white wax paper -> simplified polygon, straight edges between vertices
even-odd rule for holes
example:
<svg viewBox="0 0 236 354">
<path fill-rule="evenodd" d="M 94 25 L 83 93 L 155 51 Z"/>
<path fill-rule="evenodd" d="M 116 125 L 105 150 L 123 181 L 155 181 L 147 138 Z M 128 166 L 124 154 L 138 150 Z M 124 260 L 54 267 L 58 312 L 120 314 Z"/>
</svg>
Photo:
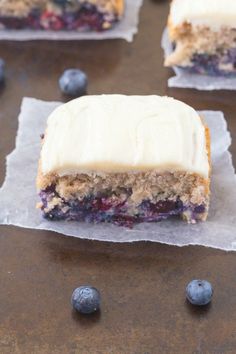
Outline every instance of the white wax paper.
<svg viewBox="0 0 236 354">
<path fill-rule="evenodd" d="M 70 236 L 104 241 L 125 242 L 147 240 L 180 246 L 189 245 L 200 245 L 229 250 L 236 250 L 236 216 L 235 212 L 236 198 L 236 180 L 230 154 L 228 148 L 231 142 L 230 134 L 227 130 L 226 123 L 222 112 L 206 111 L 200 112 L 210 127 L 212 143 L 212 193 L 209 217 L 206 222 L 190 225 L 180 220 L 168 220 L 156 223 L 144 223 L 136 225 L 132 230 L 109 224 L 94 224 L 58 221 L 49 221 L 42 218 L 41 211 L 34 208 L 39 199 L 36 192 L 35 181 L 37 171 L 37 165 L 40 152 L 40 134 L 44 132 L 48 115 L 61 103 L 55 102 L 46 102 L 30 98 L 24 98 L 19 119 L 19 127 L 16 140 L 16 148 L 7 158 L 7 166 L 5 182 L 0 190 L 0 224 L 13 225 L 27 228 L 51 230 Z"/>
<path fill-rule="evenodd" d="M 225 89 L 226 90 L 236 90 L 236 78 L 224 77 L 220 77 L 205 75 L 187 73 L 186 71 L 182 69 L 177 67 L 173 67 L 174 73 L 175 71 L 176 76 L 169 78 L 168 83 L 168 87 L 187 88 L 194 88 L 200 90 L 210 90 L 208 91 Z M 169 38 L 167 28 L 163 31 L 162 40 L 161 44 L 164 51 L 165 58 L 173 52 L 172 45 Z"/>
<path fill-rule="evenodd" d="M 142 6 L 143 0 L 126 0 L 125 5 L 125 13 L 123 19 L 110 30 L 102 32 L 90 32 L 66 31 L 57 31 L 35 30 L 12 30 L 4 29 L 0 30 L 0 40 L 15 40 L 19 41 L 36 40 L 97 40 L 108 39 L 121 38 L 131 42 L 134 36 L 138 30 L 138 18 L 140 7 Z"/>
</svg>

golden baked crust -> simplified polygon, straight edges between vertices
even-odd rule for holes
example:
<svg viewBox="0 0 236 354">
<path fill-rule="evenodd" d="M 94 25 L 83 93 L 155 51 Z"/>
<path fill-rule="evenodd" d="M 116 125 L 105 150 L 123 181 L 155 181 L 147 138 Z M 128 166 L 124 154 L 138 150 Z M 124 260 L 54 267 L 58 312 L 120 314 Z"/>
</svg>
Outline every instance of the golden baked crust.
<svg viewBox="0 0 236 354">
<path fill-rule="evenodd" d="M 212 168 L 211 159 L 211 142 L 210 131 L 209 127 L 205 124 L 203 120 L 202 119 L 205 128 L 206 146 L 207 153 L 208 157 L 209 167 L 209 174 L 208 179 L 205 180 L 204 183 L 206 187 L 207 191 L 207 195 L 209 196 L 210 194 L 210 190 L 211 172 Z"/>
<path fill-rule="evenodd" d="M 117 13 L 120 15 L 118 16 L 122 16 L 124 12 L 125 5 L 125 1 L 123 0 L 115 0 L 115 4 L 117 11 Z"/>
<path fill-rule="evenodd" d="M 37 7 L 44 7 L 48 1 L 46 0 L 0 0 L 0 15 L 3 16 L 11 16 L 24 17 L 28 15 L 32 8 Z"/>
</svg>

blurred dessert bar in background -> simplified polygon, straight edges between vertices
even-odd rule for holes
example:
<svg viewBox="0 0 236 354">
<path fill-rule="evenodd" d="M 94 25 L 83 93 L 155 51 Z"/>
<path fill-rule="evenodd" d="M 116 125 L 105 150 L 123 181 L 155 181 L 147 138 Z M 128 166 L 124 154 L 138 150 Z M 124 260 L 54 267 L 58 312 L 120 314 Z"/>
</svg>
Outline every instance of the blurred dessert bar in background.
<svg viewBox="0 0 236 354">
<path fill-rule="evenodd" d="M 169 37 L 173 45 L 173 52 L 165 59 L 165 66 L 176 66 L 184 68 L 190 72 L 218 76 L 228 76 L 236 74 L 236 0 L 172 0 L 168 22 L 168 27 Z"/>
<path fill-rule="evenodd" d="M 99 31 L 106 30 L 113 27 L 113 25 L 121 19 L 124 11 L 124 0 L 0 0 L 0 27 L 3 29 L 23 29 L 46 30 L 58 31 L 60 30 Z"/>
</svg>

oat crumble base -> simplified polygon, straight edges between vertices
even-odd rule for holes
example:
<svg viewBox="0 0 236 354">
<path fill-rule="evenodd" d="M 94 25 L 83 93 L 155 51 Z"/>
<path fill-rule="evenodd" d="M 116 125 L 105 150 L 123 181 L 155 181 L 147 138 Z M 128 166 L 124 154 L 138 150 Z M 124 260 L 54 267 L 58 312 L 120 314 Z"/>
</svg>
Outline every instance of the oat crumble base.
<svg viewBox="0 0 236 354">
<path fill-rule="evenodd" d="M 223 51 L 229 49 L 236 48 L 236 29 L 227 27 L 223 27 L 218 31 L 212 31 L 209 27 L 203 26 L 192 26 L 191 24 L 185 23 L 179 26 L 174 26 L 169 17 L 168 23 L 168 27 L 169 35 L 171 42 L 175 43 L 176 46 L 173 52 L 166 58 L 165 62 L 165 66 L 172 66 L 176 65 L 187 66 L 191 65 L 191 59 L 194 54 L 203 54 L 205 53 L 214 55 L 219 49 Z"/>
<path fill-rule="evenodd" d="M 30 12 L 32 8 L 43 7 L 45 7 L 48 1 L 46 0 L 0 0 L 0 16 L 11 17 L 27 17 Z"/>
</svg>

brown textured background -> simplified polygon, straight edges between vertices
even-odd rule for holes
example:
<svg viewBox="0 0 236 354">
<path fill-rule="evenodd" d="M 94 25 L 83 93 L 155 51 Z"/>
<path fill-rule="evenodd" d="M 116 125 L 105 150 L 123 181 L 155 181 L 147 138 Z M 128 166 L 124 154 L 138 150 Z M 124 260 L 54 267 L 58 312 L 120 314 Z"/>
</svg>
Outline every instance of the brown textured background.
<svg viewBox="0 0 236 354">
<path fill-rule="evenodd" d="M 0 353 L 44 354 L 158 354 L 193 353 L 236 354 L 236 254 L 198 247 L 179 248 L 150 243 L 112 244 L 78 240 L 49 232 L 25 230 L 13 227 L 0 227 Z M 224 111 L 234 140 L 231 151 L 236 154 L 236 92 L 198 92 L 194 90 L 167 89 L 167 79 L 172 73 L 162 67 L 163 55 L 160 46 L 161 33 L 166 21 L 168 6 L 167 2 L 145 0 L 141 13 L 140 31 L 131 45 L 121 40 L 98 42 L 35 42 L 19 43 L 9 42 L 1 43 L 0 54 L 7 62 L 7 78 L 6 87 L 0 91 L 0 183 L 5 177 L 5 157 L 14 147 L 18 115 L 22 96 L 30 96 L 48 100 L 63 100 L 58 88 L 57 79 L 64 69 L 70 67 L 80 67 L 89 74 L 89 94 L 110 93 L 141 94 L 168 94 L 184 101 L 197 109 L 212 109 Z M 71 311 L 70 298 L 73 289 L 82 283 L 90 283 L 100 289 L 103 301 L 101 313 L 90 317 L 83 317 Z M 215 291 L 213 302 L 209 308 L 195 309 L 185 302 L 184 290 L 187 282 L 193 278 L 206 278 L 212 282 Z"/>
</svg>

